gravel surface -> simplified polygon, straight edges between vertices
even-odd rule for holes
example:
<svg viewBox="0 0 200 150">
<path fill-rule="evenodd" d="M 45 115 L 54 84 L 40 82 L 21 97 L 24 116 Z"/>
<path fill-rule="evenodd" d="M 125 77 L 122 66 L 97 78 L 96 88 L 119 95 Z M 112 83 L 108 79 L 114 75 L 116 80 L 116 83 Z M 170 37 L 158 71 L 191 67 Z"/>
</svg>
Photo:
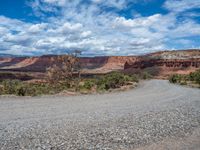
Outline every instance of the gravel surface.
<svg viewBox="0 0 200 150">
<path fill-rule="evenodd" d="M 193 149 L 200 150 L 200 90 L 171 84 L 163 80 L 151 80 L 143 82 L 138 88 L 129 91 L 109 94 L 66 97 L 58 97 L 54 96 L 48 97 L 22 98 L 12 97 L 14 98 L 4 97 L 0 98 L 0 150 L 8 149 L 12 150 L 25 149 L 41 150 L 45 149 L 58 150 L 76 149 L 83 150 L 89 149 L 94 150 L 98 149 L 111 150 L 130 150 L 135 149 L 139 150 L 154 149 L 183 149 L 187 150 Z"/>
</svg>

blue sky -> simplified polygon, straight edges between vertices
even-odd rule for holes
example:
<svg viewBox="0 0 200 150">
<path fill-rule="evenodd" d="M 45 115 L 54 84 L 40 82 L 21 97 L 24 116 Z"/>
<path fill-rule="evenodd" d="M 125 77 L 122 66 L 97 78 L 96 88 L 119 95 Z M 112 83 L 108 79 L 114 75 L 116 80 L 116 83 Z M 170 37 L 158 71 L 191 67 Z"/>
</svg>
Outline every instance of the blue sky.
<svg viewBox="0 0 200 150">
<path fill-rule="evenodd" d="M 111 55 L 137 55 L 157 51 L 164 50 L 200 48 L 200 0 L 108 0 L 24 0 L 0 0 L 0 53 L 26 55 L 60 54 L 75 50 L 81 50 L 84 56 Z"/>
</svg>

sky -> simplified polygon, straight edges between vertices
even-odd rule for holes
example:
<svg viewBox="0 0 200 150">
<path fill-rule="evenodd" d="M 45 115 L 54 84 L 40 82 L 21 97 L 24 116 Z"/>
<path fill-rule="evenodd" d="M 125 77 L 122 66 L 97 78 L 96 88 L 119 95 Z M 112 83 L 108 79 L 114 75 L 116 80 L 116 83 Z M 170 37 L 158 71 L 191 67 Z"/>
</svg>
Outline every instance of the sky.
<svg viewBox="0 0 200 150">
<path fill-rule="evenodd" d="M 126 55 L 137 55 L 164 50 L 187 49 L 196 49 L 200 48 L 200 0 L 0 0 L 0 53 L 19 55 L 32 55 L 62 54 L 76 50 L 81 50 L 83 56 Z"/>
</svg>

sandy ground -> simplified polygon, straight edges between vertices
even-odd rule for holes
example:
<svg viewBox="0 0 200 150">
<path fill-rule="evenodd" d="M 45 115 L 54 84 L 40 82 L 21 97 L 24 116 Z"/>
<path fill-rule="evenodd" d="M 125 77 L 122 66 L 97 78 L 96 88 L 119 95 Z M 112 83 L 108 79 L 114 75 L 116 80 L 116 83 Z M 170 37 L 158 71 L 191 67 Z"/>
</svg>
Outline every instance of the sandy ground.
<svg viewBox="0 0 200 150">
<path fill-rule="evenodd" d="M 134 149 L 141 150 L 167 149 L 174 150 L 200 150 L 200 90 L 194 88 L 182 87 L 177 85 L 169 84 L 168 81 L 160 80 L 150 80 L 143 83 L 135 89 L 123 92 L 100 95 L 74 96 L 70 97 L 58 97 L 54 96 L 48 97 L 22 98 L 0 98 L 0 150 L 27 149 L 37 150 L 48 149 L 64 150 L 69 149 L 99 149 L 130 150 Z"/>
</svg>

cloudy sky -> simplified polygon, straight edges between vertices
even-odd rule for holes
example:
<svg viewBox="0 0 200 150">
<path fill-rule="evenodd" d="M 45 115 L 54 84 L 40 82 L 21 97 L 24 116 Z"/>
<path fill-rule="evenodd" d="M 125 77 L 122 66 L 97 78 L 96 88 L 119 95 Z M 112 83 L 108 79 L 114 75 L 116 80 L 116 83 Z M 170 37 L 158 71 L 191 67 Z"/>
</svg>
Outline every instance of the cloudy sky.
<svg viewBox="0 0 200 150">
<path fill-rule="evenodd" d="M 200 0 L 0 0 L 0 53 L 23 55 L 60 54 L 75 50 L 81 50 L 84 56 L 111 55 L 135 55 L 147 53 L 155 51 L 164 50 L 195 48 L 200 48 Z"/>
</svg>

